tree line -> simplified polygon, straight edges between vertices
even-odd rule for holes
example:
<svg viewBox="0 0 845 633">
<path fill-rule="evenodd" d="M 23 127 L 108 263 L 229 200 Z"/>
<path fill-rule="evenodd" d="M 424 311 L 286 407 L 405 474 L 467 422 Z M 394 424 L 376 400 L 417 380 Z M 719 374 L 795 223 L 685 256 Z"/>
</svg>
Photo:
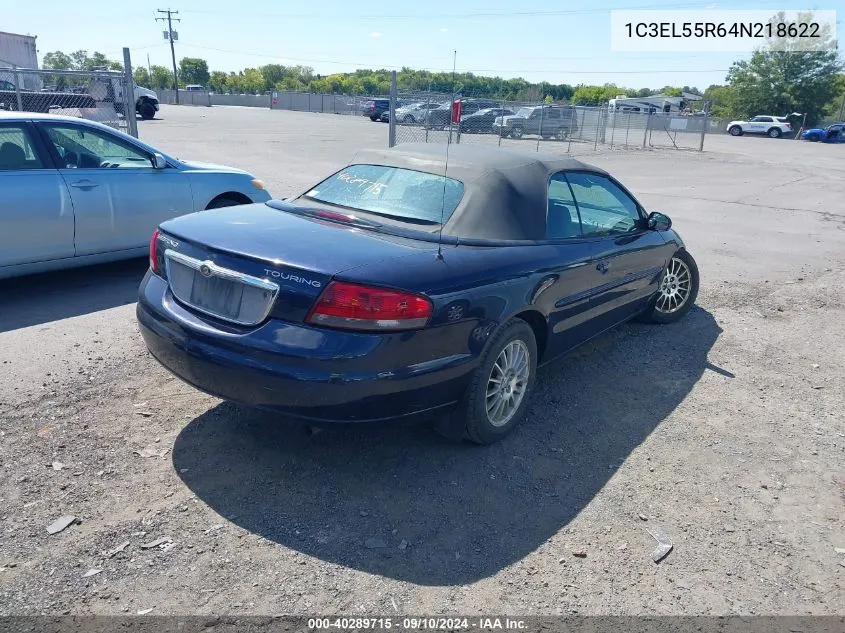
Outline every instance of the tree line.
<svg viewBox="0 0 845 633">
<path fill-rule="evenodd" d="M 745 118 L 759 114 L 786 115 L 795 112 L 807 114 L 807 124 L 814 124 L 826 118 L 843 118 L 845 106 L 845 76 L 842 62 L 835 49 L 813 51 L 797 50 L 774 50 L 768 43 L 753 53 L 750 59 L 733 62 L 724 84 L 712 85 L 702 92 L 691 86 L 633 89 L 610 83 L 602 85 L 533 83 L 521 78 L 508 79 L 465 73 L 432 72 L 405 67 L 397 72 L 397 88 L 402 93 L 430 93 L 450 94 L 457 90 L 462 96 L 516 101 L 541 101 L 600 107 L 616 96 L 642 97 L 657 93 L 680 97 L 683 92 L 701 95 L 712 116 L 723 118 Z M 391 71 L 384 69 L 358 69 L 353 72 L 322 75 L 309 66 L 268 64 L 235 72 L 210 71 L 206 59 L 185 56 L 179 63 L 177 75 L 181 88 L 196 83 L 218 93 L 248 94 L 265 93 L 275 90 L 349 95 L 384 96 L 390 93 Z M 96 68 L 122 69 L 122 65 L 98 52 L 77 51 L 69 54 L 57 51 L 44 55 L 43 68 L 90 70 Z M 155 89 L 172 88 L 174 73 L 163 65 L 134 68 L 135 84 Z M 59 84 L 68 78 L 56 77 Z"/>
</svg>

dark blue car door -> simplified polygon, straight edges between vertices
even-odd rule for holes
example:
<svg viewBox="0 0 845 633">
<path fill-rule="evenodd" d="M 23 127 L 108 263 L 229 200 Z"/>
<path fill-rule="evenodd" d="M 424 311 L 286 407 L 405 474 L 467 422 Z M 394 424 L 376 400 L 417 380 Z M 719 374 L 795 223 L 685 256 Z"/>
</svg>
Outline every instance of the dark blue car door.
<svg viewBox="0 0 845 633">
<path fill-rule="evenodd" d="M 548 319 L 549 335 L 544 360 L 550 360 L 576 346 L 596 334 L 598 325 L 593 318 L 596 314 L 592 299 L 596 286 L 600 284 L 592 264 L 594 244 L 594 239 L 583 235 L 575 201 L 563 171 L 551 176 L 548 189 L 546 228 L 546 244 L 555 249 L 556 266 L 541 279 L 532 302 Z"/>
<path fill-rule="evenodd" d="M 596 283 L 591 293 L 590 315 L 597 329 L 603 330 L 629 318 L 644 307 L 646 303 L 657 291 L 660 278 L 673 249 L 658 231 L 648 229 L 645 224 L 645 214 L 635 199 L 619 184 L 609 177 L 589 172 L 567 172 L 566 176 L 574 195 L 584 236 L 591 238 L 591 257 L 590 268 Z"/>
</svg>

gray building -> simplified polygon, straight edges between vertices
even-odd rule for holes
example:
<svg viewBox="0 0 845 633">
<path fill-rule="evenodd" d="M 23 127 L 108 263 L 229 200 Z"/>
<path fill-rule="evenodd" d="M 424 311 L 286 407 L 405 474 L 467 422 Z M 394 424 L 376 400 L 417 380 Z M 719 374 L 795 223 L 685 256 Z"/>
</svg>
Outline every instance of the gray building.
<svg viewBox="0 0 845 633">
<path fill-rule="evenodd" d="M 36 44 L 36 36 L 24 35 L 0 31 L 0 67 L 8 67 L 15 66 L 19 68 L 38 69 L 38 60 Z M 39 90 L 41 86 L 41 81 L 39 77 L 33 74 L 24 73 L 18 76 L 20 88 L 30 90 Z M 4 80 L 14 82 L 14 78 L 7 72 L 0 71 Z"/>
<path fill-rule="evenodd" d="M 17 66 L 21 68 L 38 69 L 38 61 L 36 43 L 36 36 L 24 35 L 5 32 L 0 31 L 0 65 L 5 66 Z"/>
</svg>

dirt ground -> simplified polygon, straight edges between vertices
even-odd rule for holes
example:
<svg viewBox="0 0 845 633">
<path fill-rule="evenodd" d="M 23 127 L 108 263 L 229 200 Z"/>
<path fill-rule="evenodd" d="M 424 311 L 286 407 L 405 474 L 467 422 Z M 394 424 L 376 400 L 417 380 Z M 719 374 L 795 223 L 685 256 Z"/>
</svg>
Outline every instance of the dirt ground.
<svg viewBox="0 0 845 633">
<path fill-rule="evenodd" d="M 624 325 L 542 371 L 529 417 L 515 433 L 492 448 L 450 444 L 422 426 L 308 434 L 293 423 L 206 397 L 172 377 L 148 356 L 134 321 L 134 298 L 145 260 L 0 282 L 0 614 L 255 614 L 636 614 L 780 615 L 845 614 L 845 342 L 845 164 L 843 148 L 769 139 L 712 137 L 704 153 L 628 151 L 587 154 L 583 158 L 612 171 L 651 208 L 667 212 L 699 262 L 703 283 L 697 309 L 672 326 Z M 181 156 L 227 163 L 253 170 L 280 197 L 307 185 L 347 159 L 362 145 L 384 145 L 387 127 L 350 117 L 229 108 L 164 107 L 159 120 L 141 123 L 141 138 Z M 659 564 L 651 560 L 657 530 L 669 536 L 674 548 Z M 46 527 L 65 514 L 78 519 L 60 533 L 49 534 Z"/>
</svg>

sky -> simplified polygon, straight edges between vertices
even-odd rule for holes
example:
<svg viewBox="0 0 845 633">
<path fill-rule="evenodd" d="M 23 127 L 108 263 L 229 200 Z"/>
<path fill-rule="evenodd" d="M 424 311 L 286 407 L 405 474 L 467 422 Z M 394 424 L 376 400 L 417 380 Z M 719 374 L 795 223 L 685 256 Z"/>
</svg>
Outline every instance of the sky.
<svg viewBox="0 0 845 633">
<path fill-rule="evenodd" d="M 164 40 L 156 8 L 178 10 L 176 57 L 203 57 L 212 70 L 234 71 L 270 63 L 310 65 L 317 73 L 351 72 L 357 68 L 400 68 L 404 66 L 434 70 L 451 70 L 454 59 L 457 71 L 574 85 L 614 83 L 625 88 L 656 88 L 689 85 L 703 89 L 712 84 L 724 83 L 726 72 L 734 60 L 747 57 L 739 53 L 638 53 L 610 52 L 610 9 L 801 9 L 813 8 L 845 11 L 845 0 L 795 6 L 782 0 L 600 0 L 578 3 L 555 0 L 461 0 L 421 0 L 416 2 L 364 3 L 347 0 L 323 0 L 313 3 L 258 0 L 174 0 L 172 5 L 131 2 L 127 0 L 87 0 L 84 5 L 63 0 L 4 0 L 0 30 L 37 36 L 39 58 L 49 51 L 99 51 L 120 60 L 124 45 L 131 49 L 133 65 L 160 64 L 171 68 L 169 44 Z M 838 39 L 843 38 L 843 26 L 839 22 Z"/>
</svg>

